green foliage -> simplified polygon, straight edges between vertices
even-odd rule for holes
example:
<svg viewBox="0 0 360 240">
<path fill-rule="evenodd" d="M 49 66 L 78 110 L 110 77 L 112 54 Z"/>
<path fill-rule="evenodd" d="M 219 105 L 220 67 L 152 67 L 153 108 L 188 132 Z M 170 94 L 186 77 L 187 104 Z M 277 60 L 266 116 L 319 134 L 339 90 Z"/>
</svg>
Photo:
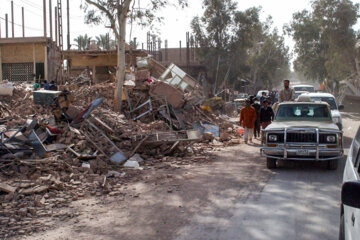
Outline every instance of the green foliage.
<svg viewBox="0 0 360 240">
<path fill-rule="evenodd" d="M 114 40 L 110 39 L 110 34 L 108 33 L 104 35 L 100 34 L 99 36 L 96 36 L 97 45 L 103 50 L 112 50 L 116 49 L 116 45 Z"/>
<path fill-rule="evenodd" d="M 359 4 L 354 4 L 349 0 L 314 0 L 312 3 L 312 12 L 304 10 L 293 15 L 293 20 L 289 25 L 285 27 L 285 31 L 296 41 L 295 48 L 296 59 L 294 63 L 295 70 L 301 72 L 308 78 L 322 82 L 327 78 L 331 81 L 338 82 L 355 72 L 355 53 L 354 48 L 356 41 L 356 33 L 353 28 L 357 21 L 359 12 Z"/>
<path fill-rule="evenodd" d="M 89 48 L 89 44 L 91 40 L 91 37 L 87 37 L 89 36 L 86 34 L 84 35 L 80 35 L 76 38 L 74 38 L 75 43 L 76 41 L 76 45 L 78 48 L 78 50 L 87 50 Z"/>
<path fill-rule="evenodd" d="M 117 24 L 116 21 L 112 21 L 111 18 L 116 19 L 120 17 L 124 17 L 130 21 L 131 23 L 134 22 L 142 26 L 151 26 L 157 22 L 161 22 L 163 18 L 157 16 L 157 12 L 161 10 L 167 6 L 173 6 L 177 7 L 184 8 L 188 6 L 188 0 L 173 0 L 169 1 L 165 0 L 151 0 L 146 4 L 142 4 L 141 1 L 129 0 L 83 0 L 80 6 L 84 11 L 86 13 L 85 18 L 85 23 L 99 25 L 99 24 L 110 25 L 109 27 L 113 28 Z"/>
<path fill-rule="evenodd" d="M 208 67 L 208 77 L 209 82 L 215 84 L 214 89 L 225 85 L 234 84 L 241 79 L 247 79 L 259 87 L 271 87 L 289 73 L 289 56 L 288 49 L 284 44 L 284 38 L 275 31 L 271 31 L 272 21 L 270 17 L 263 23 L 260 19 L 260 14 L 261 8 L 257 7 L 250 8 L 244 11 L 238 11 L 235 3 L 231 0 L 222 1 L 220 0 L 202 1 L 205 8 L 204 16 L 193 18 L 191 26 L 198 45 L 198 55 L 202 63 Z"/>
</svg>

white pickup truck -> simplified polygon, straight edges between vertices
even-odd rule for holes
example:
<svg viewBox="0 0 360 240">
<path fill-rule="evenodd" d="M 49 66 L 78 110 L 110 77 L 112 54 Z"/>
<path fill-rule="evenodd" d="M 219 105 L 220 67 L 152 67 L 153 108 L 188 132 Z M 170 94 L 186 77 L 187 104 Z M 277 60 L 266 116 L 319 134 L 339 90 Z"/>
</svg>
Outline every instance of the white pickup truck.
<svg viewBox="0 0 360 240">
<path fill-rule="evenodd" d="M 322 102 L 305 101 L 301 102 L 284 102 L 277 105 L 274 122 L 269 125 L 266 129 L 262 130 L 262 141 L 263 145 L 260 150 L 262 156 L 267 158 L 267 168 L 275 168 L 277 160 L 291 160 L 306 161 L 311 160 L 328 162 L 328 169 L 336 169 L 338 164 L 338 159 L 343 158 L 342 132 L 333 121 L 331 116 L 329 104 Z"/>
<path fill-rule="evenodd" d="M 335 98 L 332 94 L 328 93 L 304 93 L 300 96 L 308 96 L 313 101 L 321 101 L 326 102 L 330 105 L 331 113 L 333 121 L 337 126 L 338 124 L 339 129 L 342 130 L 342 120 L 341 115 L 339 111 L 340 110 L 344 109 L 344 106 L 342 105 L 338 105 Z"/>
</svg>

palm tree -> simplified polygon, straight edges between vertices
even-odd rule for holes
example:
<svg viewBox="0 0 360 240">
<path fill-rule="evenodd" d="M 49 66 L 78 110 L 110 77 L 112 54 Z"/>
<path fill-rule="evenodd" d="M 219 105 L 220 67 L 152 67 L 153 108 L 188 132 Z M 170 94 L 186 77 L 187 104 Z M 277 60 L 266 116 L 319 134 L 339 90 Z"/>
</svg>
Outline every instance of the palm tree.
<svg viewBox="0 0 360 240">
<path fill-rule="evenodd" d="M 116 49 L 116 45 L 114 40 L 110 39 L 110 34 L 108 33 L 104 35 L 100 34 L 99 36 L 96 36 L 97 44 L 102 50 L 107 50 Z"/>
<path fill-rule="evenodd" d="M 76 44 L 78 48 L 78 50 L 86 50 L 88 49 L 91 38 L 90 36 L 89 38 L 87 34 L 84 35 L 80 35 L 76 38 L 73 40 L 78 44 Z"/>
<path fill-rule="evenodd" d="M 108 40 L 107 36 L 108 36 L 107 34 L 103 35 L 101 34 L 98 36 L 96 36 L 97 44 L 102 50 L 109 50 L 108 47 Z"/>
</svg>

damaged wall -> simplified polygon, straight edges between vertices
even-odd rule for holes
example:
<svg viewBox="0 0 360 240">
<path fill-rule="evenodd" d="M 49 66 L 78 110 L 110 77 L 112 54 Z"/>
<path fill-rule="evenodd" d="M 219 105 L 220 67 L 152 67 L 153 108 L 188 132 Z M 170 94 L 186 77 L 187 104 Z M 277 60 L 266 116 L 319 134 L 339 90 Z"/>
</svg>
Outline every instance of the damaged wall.
<svg viewBox="0 0 360 240">
<path fill-rule="evenodd" d="M 78 73 L 87 68 L 91 69 L 94 83 L 97 83 L 111 78 L 110 73 L 106 74 L 104 71 L 105 69 L 117 66 L 117 51 L 76 51 L 72 50 L 70 51 L 63 51 L 64 60 L 65 58 L 69 64 L 69 74 L 73 75 L 72 71 L 75 70 L 75 73 Z M 135 50 L 131 52 L 127 50 L 126 57 L 126 62 L 129 66 L 130 62 L 134 65 L 136 64 L 136 57 L 144 57 L 148 55 L 144 52 L 139 50 Z"/>
<path fill-rule="evenodd" d="M 59 68 L 61 68 L 61 56 L 60 52 L 54 43 L 52 43 L 50 39 L 39 37 L 33 37 L 29 38 L 22 38 L 0 39 L 0 80 L 21 81 L 29 81 L 33 80 L 35 74 L 39 78 L 49 80 L 56 80 L 56 72 L 59 72 Z"/>
</svg>

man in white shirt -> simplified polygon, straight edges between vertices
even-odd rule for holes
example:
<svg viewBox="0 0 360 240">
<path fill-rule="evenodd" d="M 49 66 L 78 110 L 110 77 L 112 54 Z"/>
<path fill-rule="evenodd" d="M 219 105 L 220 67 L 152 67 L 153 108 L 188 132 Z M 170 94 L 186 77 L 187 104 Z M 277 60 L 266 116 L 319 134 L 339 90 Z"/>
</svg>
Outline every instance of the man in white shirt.
<svg viewBox="0 0 360 240">
<path fill-rule="evenodd" d="M 290 85 L 290 80 L 284 80 L 284 89 L 283 89 L 279 92 L 279 96 L 278 100 L 280 103 L 283 102 L 290 101 L 294 101 L 296 97 L 295 92 L 295 90 L 289 87 Z"/>
</svg>

